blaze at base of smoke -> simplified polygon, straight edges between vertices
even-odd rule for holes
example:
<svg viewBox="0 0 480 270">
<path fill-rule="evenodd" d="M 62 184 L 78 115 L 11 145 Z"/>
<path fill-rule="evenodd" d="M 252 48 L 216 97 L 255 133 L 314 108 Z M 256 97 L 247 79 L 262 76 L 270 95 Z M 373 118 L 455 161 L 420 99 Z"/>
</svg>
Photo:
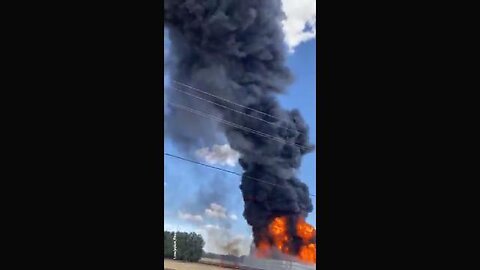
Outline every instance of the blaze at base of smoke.
<svg viewBox="0 0 480 270">
<path fill-rule="evenodd" d="M 316 264 L 316 231 L 314 227 L 305 222 L 304 218 L 300 217 L 294 217 L 280 216 L 272 219 L 267 228 L 265 228 L 258 236 L 256 243 L 256 251 L 255 255 L 260 258 L 266 258 L 281 259 L 282 255 L 294 258 L 305 263 Z"/>
</svg>

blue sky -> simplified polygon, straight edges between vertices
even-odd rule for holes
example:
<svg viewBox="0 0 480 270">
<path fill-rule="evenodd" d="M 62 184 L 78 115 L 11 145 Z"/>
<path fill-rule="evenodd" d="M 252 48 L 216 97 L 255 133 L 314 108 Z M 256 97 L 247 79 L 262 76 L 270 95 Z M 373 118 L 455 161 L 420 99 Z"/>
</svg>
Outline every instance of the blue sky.
<svg viewBox="0 0 480 270">
<path fill-rule="evenodd" d="M 241 180 L 239 176 L 233 175 L 165 156 L 164 163 L 165 170 L 164 175 L 164 207 L 165 215 L 164 220 L 165 230 L 171 230 L 194 231 L 205 234 L 205 226 L 216 226 L 221 227 L 225 225 L 220 219 L 205 214 L 207 210 L 196 201 L 200 200 L 208 205 L 215 203 L 221 206 L 227 217 L 229 227 L 228 232 L 235 236 L 243 236 L 246 242 L 250 241 L 250 228 L 242 216 L 243 202 L 239 185 Z M 294 75 L 295 81 L 288 89 L 288 93 L 278 96 L 280 102 L 284 108 L 289 109 L 298 108 L 310 128 L 309 132 L 310 140 L 315 145 L 316 138 L 316 39 L 311 39 L 295 47 L 295 51 L 288 56 L 287 64 Z M 303 181 L 308 185 L 311 195 L 316 193 L 316 152 L 305 155 L 298 176 Z M 186 156 L 177 150 L 168 139 L 165 139 L 165 152 L 182 156 Z M 307 221 L 316 227 L 316 206 L 315 197 L 311 197 L 314 205 L 314 211 L 308 215 Z M 202 191 L 216 189 L 223 190 L 217 202 L 214 194 L 206 194 Z M 237 166 L 233 168 L 216 164 L 215 166 L 235 171 L 241 172 L 241 168 Z M 207 238 L 206 251 L 217 252 Z M 169 46 L 168 40 L 164 39 L 165 45 Z"/>
</svg>

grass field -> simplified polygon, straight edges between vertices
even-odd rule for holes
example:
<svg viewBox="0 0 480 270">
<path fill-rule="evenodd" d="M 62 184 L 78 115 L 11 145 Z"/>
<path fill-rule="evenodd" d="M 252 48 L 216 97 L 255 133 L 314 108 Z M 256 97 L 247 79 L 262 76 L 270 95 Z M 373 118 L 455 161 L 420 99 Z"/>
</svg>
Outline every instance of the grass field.
<svg viewBox="0 0 480 270">
<path fill-rule="evenodd" d="M 164 269 L 177 270 L 220 270 L 227 269 L 229 268 L 225 268 L 208 265 L 197 263 L 189 263 L 177 261 L 169 259 L 164 259 Z"/>
</svg>

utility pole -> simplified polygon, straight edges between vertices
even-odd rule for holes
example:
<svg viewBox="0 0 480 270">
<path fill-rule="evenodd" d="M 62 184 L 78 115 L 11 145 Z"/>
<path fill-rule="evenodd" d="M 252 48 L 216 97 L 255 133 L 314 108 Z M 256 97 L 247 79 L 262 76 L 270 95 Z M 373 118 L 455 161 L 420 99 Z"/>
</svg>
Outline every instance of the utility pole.
<svg viewBox="0 0 480 270">
<path fill-rule="evenodd" d="M 177 228 L 175 232 L 174 233 L 173 242 L 173 246 L 174 260 L 176 260 L 177 250 L 177 233 L 179 230 L 179 226 L 177 223 Z"/>
<path fill-rule="evenodd" d="M 177 233 L 175 230 L 173 238 L 173 246 L 174 260 L 176 260 L 176 255 L 177 251 L 176 240 Z"/>
</svg>

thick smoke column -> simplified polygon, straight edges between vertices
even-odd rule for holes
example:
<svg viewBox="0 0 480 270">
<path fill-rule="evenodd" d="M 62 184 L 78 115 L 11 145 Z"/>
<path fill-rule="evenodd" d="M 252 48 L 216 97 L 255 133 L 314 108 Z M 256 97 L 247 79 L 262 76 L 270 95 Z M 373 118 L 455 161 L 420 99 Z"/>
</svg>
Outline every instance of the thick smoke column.
<svg viewBox="0 0 480 270">
<path fill-rule="evenodd" d="M 277 137 L 282 138 L 282 142 L 256 135 L 244 130 L 221 124 L 172 106 L 164 121 L 168 134 L 177 145 L 189 150 L 218 142 L 218 132 L 224 134 L 232 148 L 241 154 L 240 163 L 244 170 L 242 182 L 240 186 L 245 203 L 244 216 L 253 229 L 254 241 L 258 244 L 268 225 L 275 216 L 287 216 L 293 225 L 298 218 L 307 216 L 313 209 L 307 186 L 295 177 L 295 172 L 300 166 L 302 156 L 314 149 L 308 140 L 308 127 L 297 110 L 289 111 L 282 109 L 276 99 L 275 94 L 282 93 L 292 80 L 292 76 L 285 64 L 286 49 L 281 24 L 284 17 L 280 0 L 165 0 L 165 24 L 169 31 L 172 57 L 169 68 L 173 80 L 187 84 L 225 98 L 255 110 L 239 106 L 233 109 L 275 124 L 270 124 L 191 97 L 172 89 L 167 89 L 168 99 L 174 102 L 199 111 L 216 115 L 227 121 Z M 291 245 L 292 253 L 299 252 L 297 243 L 302 239 L 293 239 Z M 261 179 L 274 185 L 253 181 L 249 177 Z M 232 107 L 232 105 L 210 97 L 210 100 Z M 185 91 L 189 89 L 173 83 Z"/>
</svg>

